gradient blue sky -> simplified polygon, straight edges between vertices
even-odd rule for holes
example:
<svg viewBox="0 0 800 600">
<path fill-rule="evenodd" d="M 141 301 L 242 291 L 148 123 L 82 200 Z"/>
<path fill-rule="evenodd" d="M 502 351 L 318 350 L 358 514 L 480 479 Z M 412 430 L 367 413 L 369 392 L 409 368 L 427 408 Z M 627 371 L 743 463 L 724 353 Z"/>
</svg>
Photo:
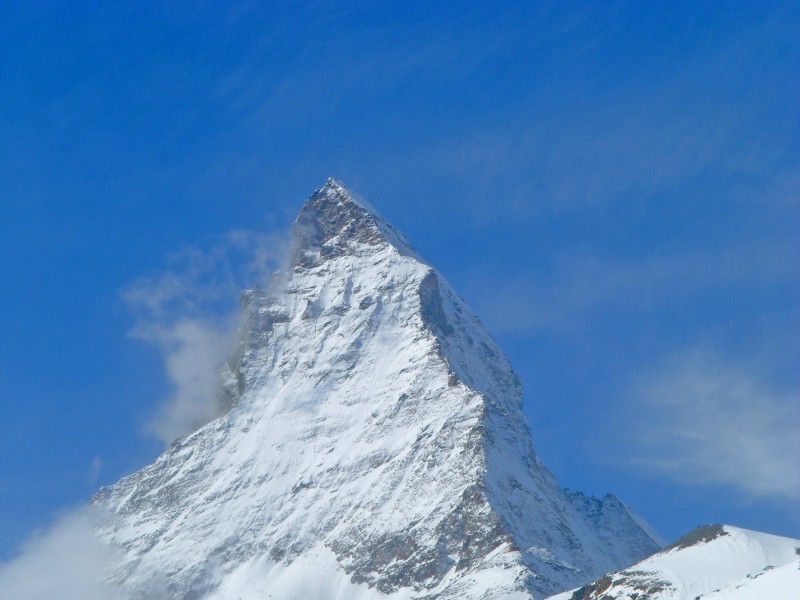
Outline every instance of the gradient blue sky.
<svg viewBox="0 0 800 600">
<path fill-rule="evenodd" d="M 264 276 L 250 264 L 253 255 L 271 260 L 302 201 L 330 175 L 341 179 L 376 205 L 453 284 L 482 317 L 521 375 L 535 447 L 563 484 L 597 494 L 612 490 L 670 539 L 701 523 L 722 522 L 800 537 L 796 507 L 800 498 L 800 236 L 800 6 L 795 2 L 703 2 L 656 2 L 356 3 L 178 3 L 5 3 L 0 9 L 0 323 L 0 440 L 0 559 L 61 512 L 87 499 L 95 489 L 151 461 L 163 447 L 158 421 L 180 392 L 183 342 L 171 337 L 179 322 L 199 324 L 190 351 L 212 341 L 237 299 L 235 290 Z M 173 281 L 181 289 L 169 309 L 135 302 L 137 292 L 162 290 Z"/>
</svg>

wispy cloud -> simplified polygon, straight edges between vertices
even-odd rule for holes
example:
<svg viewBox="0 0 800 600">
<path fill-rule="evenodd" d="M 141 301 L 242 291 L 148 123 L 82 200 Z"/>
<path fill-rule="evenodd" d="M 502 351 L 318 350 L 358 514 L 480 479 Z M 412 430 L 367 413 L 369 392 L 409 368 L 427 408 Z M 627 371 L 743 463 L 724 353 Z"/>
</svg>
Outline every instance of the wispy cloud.
<svg viewBox="0 0 800 600">
<path fill-rule="evenodd" d="M 98 481 L 103 466 L 103 462 L 101 456 L 94 456 L 91 460 L 89 471 L 89 482 L 92 487 L 95 487 Z"/>
<path fill-rule="evenodd" d="M 788 501 L 800 501 L 800 435 L 800 390 L 780 388 L 767 382 L 753 366 L 725 358 L 706 348 L 696 348 L 670 357 L 650 372 L 641 376 L 632 387 L 619 427 L 624 433 L 625 445 L 626 463 L 688 483 L 727 485 L 751 497 L 766 497 Z"/>
<path fill-rule="evenodd" d="M 228 352 L 237 323 L 239 292 L 245 287 L 257 284 L 266 285 L 272 272 L 282 264 L 287 246 L 284 235 L 235 230 L 200 248 L 187 248 L 168 257 L 166 268 L 160 274 L 134 281 L 122 294 L 138 319 L 131 335 L 153 344 L 162 356 L 166 372 L 173 389 L 148 425 L 149 430 L 166 444 L 216 417 L 222 409 L 218 371 Z M 67 511 L 51 527 L 33 534 L 12 559 L 0 563 L 0 597 L 18 600 L 105 600 L 109 598 L 124 600 L 132 596 L 113 582 L 114 569 L 118 567 L 121 551 L 101 539 L 95 532 L 105 516 L 93 505 Z M 102 458 L 96 456 L 91 459 L 87 472 L 90 483 L 95 484 L 102 468 Z M 147 598 L 161 598 L 166 585 L 162 579 L 153 579 Z"/>
<path fill-rule="evenodd" d="M 492 274 L 475 275 L 472 279 L 481 282 L 470 291 L 484 318 L 494 331 L 525 333 L 546 331 L 567 332 L 582 330 L 595 315 L 611 308 L 627 311 L 659 311 L 667 307 L 672 310 L 688 303 L 695 304 L 706 294 L 721 290 L 758 290 L 761 295 L 768 289 L 792 284 L 800 279 L 800 269 L 785 258 L 793 253 L 793 245 L 783 240 L 698 251 L 687 251 L 666 256 L 614 261 L 600 260 L 591 256 L 572 256 L 556 261 L 547 273 L 492 280 Z"/>
<path fill-rule="evenodd" d="M 778 19 L 766 19 L 743 31 L 735 30 L 712 47 L 682 57 L 673 64 L 660 65 L 659 77 L 621 78 L 602 86 L 590 78 L 558 81 L 562 87 L 532 96 L 521 111 L 509 111 L 504 119 L 486 125 L 478 118 L 444 139 L 388 161 L 385 176 L 435 180 L 443 176 L 463 184 L 467 197 L 480 198 L 481 202 L 466 203 L 457 195 L 459 209 L 472 212 L 479 223 L 512 215 L 521 218 L 585 210 L 607 211 L 617 207 L 613 219 L 629 220 L 644 203 L 666 202 L 673 206 L 695 203 L 730 207 L 732 199 L 761 203 L 763 188 L 797 168 L 797 154 L 793 140 L 800 118 L 790 86 L 780 85 L 782 74 L 764 66 L 780 55 L 789 31 Z"/>
<path fill-rule="evenodd" d="M 166 444 L 193 431 L 218 416 L 225 409 L 220 370 L 230 351 L 239 316 L 238 295 L 242 289 L 256 285 L 267 286 L 272 273 L 282 264 L 288 247 L 285 236 L 244 231 L 229 232 L 205 248 L 188 247 L 169 257 L 167 268 L 160 274 L 135 281 L 124 290 L 124 299 L 137 316 L 137 322 L 130 335 L 154 345 L 162 357 L 166 374 L 173 388 L 172 394 L 163 402 L 147 427 L 150 432 Z"/>
<path fill-rule="evenodd" d="M 22 546 L 18 555 L 9 561 L 0 563 L 0 594 L 4 598 L 19 600 L 104 600 L 112 598 L 123 600 L 129 596 L 122 590 L 106 580 L 110 570 L 119 553 L 112 547 L 100 540 L 93 531 L 96 516 L 88 506 L 70 512 L 62 517 L 48 530 L 36 533 Z"/>
</svg>

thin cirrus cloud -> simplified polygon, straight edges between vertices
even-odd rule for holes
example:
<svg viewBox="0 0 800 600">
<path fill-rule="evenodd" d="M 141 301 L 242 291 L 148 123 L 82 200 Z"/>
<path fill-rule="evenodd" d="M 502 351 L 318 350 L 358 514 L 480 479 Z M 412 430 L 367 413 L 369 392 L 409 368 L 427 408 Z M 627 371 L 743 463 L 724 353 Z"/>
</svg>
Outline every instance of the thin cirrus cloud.
<svg viewBox="0 0 800 600">
<path fill-rule="evenodd" d="M 621 97 L 592 98 L 592 108 L 581 98 L 530 120 L 527 114 L 501 130 L 474 131 L 388 163 L 385 170 L 449 176 L 457 181 L 466 177 L 473 194 L 492 195 L 492 209 L 485 202 L 466 207 L 485 220 L 497 214 L 497 203 L 519 216 L 581 209 L 587 206 L 639 201 L 678 190 L 681 194 L 718 203 L 747 195 L 753 180 L 760 182 L 753 194 L 759 196 L 767 184 L 791 174 L 781 163 L 787 140 L 762 130 L 759 120 L 748 113 L 749 105 L 745 100 L 722 101 L 723 107 L 682 96 L 672 88 L 653 91 L 634 90 Z M 713 194 L 703 182 L 711 181 L 718 187 Z M 682 85 L 691 88 L 692 77 Z M 728 189 L 734 182 L 740 187 Z"/>
<path fill-rule="evenodd" d="M 739 32 L 715 46 L 682 58 L 669 66 L 662 66 L 661 78 L 616 79 L 605 86 L 579 79 L 563 90 L 552 90 L 548 98 L 559 98 L 556 104 L 534 95 L 521 111 L 509 111 L 501 123 L 485 124 L 478 118 L 440 142 L 424 146 L 409 154 L 387 159 L 384 168 L 389 178 L 394 173 L 434 179 L 443 176 L 465 181 L 472 196 L 492 197 L 491 201 L 458 206 L 474 212 L 479 222 L 512 212 L 518 217 L 617 205 L 626 209 L 612 218 L 626 220 L 638 202 L 656 200 L 674 205 L 699 203 L 729 210 L 732 200 L 762 204 L 765 189 L 778 180 L 794 179 L 793 192 L 797 193 L 796 176 L 797 154 L 792 134 L 800 121 L 793 97 L 780 84 L 784 75 L 777 69 L 763 67 L 780 53 L 787 33 L 781 24 L 769 20 L 744 32 Z"/>
<path fill-rule="evenodd" d="M 486 320 L 495 331 L 520 333 L 551 332 L 567 333 L 585 330 L 592 316 L 611 307 L 628 311 L 651 311 L 657 313 L 665 308 L 695 304 L 706 294 L 721 290 L 736 290 L 746 294 L 757 288 L 761 294 L 773 287 L 778 289 L 797 280 L 800 275 L 796 266 L 784 258 L 792 252 L 792 244 L 787 241 L 772 241 L 656 257 L 645 260 L 605 261 L 587 255 L 561 259 L 550 272 L 541 277 L 521 276 L 494 281 L 491 286 L 484 283 L 492 278 L 487 274 L 475 275 L 471 279 L 482 283 L 472 286 L 472 295 Z"/>
<path fill-rule="evenodd" d="M 724 485 L 738 490 L 745 495 L 794 502 L 800 499 L 800 437 L 796 434 L 800 427 L 800 390 L 780 388 L 770 383 L 752 366 L 724 358 L 710 349 L 700 347 L 670 356 L 654 369 L 638 378 L 632 387 L 626 406 L 627 430 L 625 454 L 637 458 L 625 460 L 635 467 L 654 471 L 686 483 Z"/>
<path fill-rule="evenodd" d="M 280 234 L 248 231 L 234 231 L 222 236 L 205 248 L 190 247 L 169 256 L 166 269 L 158 275 L 141 278 L 131 283 L 123 292 L 123 298 L 136 317 L 136 324 L 129 334 L 154 346 L 161 356 L 172 391 L 160 405 L 147 425 L 148 432 L 167 445 L 178 437 L 189 434 L 220 415 L 225 405 L 220 369 L 231 351 L 241 313 L 237 301 L 239 292 L 248 287 L 269 285 L 271 274 L 283 264 L 289 247 L 286 237 Z"/>
</svg>

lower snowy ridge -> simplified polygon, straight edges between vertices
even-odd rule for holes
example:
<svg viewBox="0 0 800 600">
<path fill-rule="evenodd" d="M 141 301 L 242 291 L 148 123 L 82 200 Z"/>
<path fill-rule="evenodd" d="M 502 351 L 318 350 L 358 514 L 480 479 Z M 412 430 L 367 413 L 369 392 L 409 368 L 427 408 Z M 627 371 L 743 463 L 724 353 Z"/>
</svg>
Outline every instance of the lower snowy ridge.
<svg viewBox="0 0 800 600">
<path fill-rule="evenodd" d="M 605 575 L 580 588 L 552 596 L 549 600 L 762 600 L 800 598 L 800 540 L 723 525 L 712 525 L 697 528 L 662 551 L 626 569 Z"/>
</svg>

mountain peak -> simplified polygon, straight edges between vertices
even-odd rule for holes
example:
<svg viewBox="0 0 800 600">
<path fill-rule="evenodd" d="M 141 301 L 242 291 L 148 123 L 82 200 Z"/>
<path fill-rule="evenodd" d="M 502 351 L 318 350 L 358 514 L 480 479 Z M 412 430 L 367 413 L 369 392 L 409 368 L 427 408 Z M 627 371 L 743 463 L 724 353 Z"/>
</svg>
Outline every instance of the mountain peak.
<svg viewBox="0 0 800 600">
<path fill-rule="evenodd" d="M 721 536 L 729 535 L 723 524 L 711 524 L 707 525 L 700 525 L 665 548 L 662 552 L 670 551 L 675 549 L 686 548 L 699 544 L 707 543 Z"/>
<path fill-rule="evenodd" d="M 391 244 L 402 254 L 422 260 L 404 237 L 368 202 L 335 178 L 328 178 L 323 186 L 315 191 L 301 208 L 292 229 L 292 267 L 313 267 L 332 257 L 351 254 L 360 255 L 386 243 Z"/>
<path fill-rule="evenodd" d="M 244 597 L 331 599 L 330 590 L 342 590 L 338 597 L 383 598 L 397 592 L 398 598 L 436 600 L 538 599 L 641 558 L 659 547 L 617 501 L 571 501 L 535 454 L 522 408 L 522 387 L 506 356 L 448 282 L 416 254 L 403 236 L 365 202 L 335 180 L 328 180 L 302 207 L 293 228 L 294 262 L 281 289 L 246 292 L 242 337 L 226 367 L 224 385 L 230 397 L 228 412 L 177 443 L 151 465 L 99 493 L 95 500 L 109 511 L 112 521 L 100 534 L 125 551 L 113 577 L 141 597 L 154 597 L 153 582 L 168 578 L 170 600 L 232 600 Z"/>
<path fill-rule="evenodd" d="M 323 186 L 317 190 L 312 196 L 322 196 L 334 198 L 343 202 L 350 202 L 355 204 L 365 211 L 377 216 L 379 216 L 377 211 L 368 201 L 352 190 L 347 187 L 343 182 L 332 177 L 329 177 Z"/>
</svg>

